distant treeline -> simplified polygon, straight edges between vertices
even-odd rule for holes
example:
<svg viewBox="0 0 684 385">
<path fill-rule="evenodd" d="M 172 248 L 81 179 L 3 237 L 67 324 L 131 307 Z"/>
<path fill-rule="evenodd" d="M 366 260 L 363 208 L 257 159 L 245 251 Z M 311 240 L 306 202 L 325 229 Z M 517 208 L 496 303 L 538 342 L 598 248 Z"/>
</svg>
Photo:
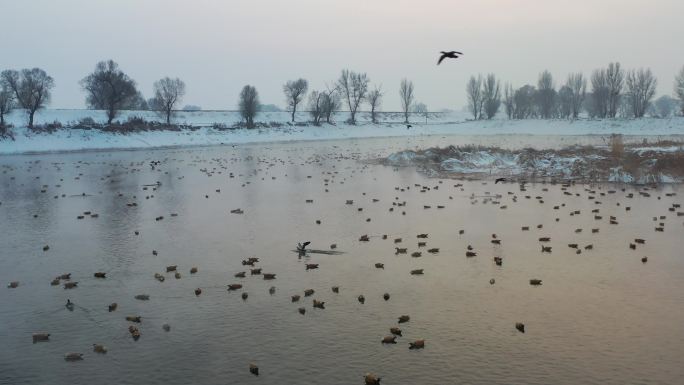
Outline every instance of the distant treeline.
<svg viewBox="0 0 684 385">
<path fill-rule="evenodd" d="M 647 114 L 660 117 L 671 116 L 675 111 L 684 114 L 684 67 L 675 77 L 675 98 L 663 96 L 653 103 L 657 82 L 650 69 L 624 71 L 618 63 L 610 63 L 608 67 L 595 70 L 589 80 L 581 73 L 570 74 L 564 84 L 557 90 L 553 77 L 549 71 L 543 71 L 539 76 L 536 87 L 528 84 L 516 89 L 510 84 L 503 85 L 493 74 L 472 76 L 467 84 L 468 108 L 475 119 L 492 119 L 502 107 L 509 119 L 552 118 L 574 119 L 584 112 L 591 118 L 642 117 Z M 153 83 L 153 98 L 146 99 L 138 89 L 136 83 L 112 60 L 98 62 L 94 70 L 79 82 L 85 94 L 85 102 L 88 108 L 106 111 L 107 125 L 111 125 L 121 110 L 150 110 L 158 112 L 164 124 L 169 125 L 185 94 L 186 86 L 182 79 L 165 77 Z M 283 89 L 287 107 L 294 123 L 297 109 L 304 109 L 309 113 L 313 124 L 333 123 L 333 115 L 343 109 L 349 112 L 347 123 L 356 124 L 356 116 L 362 106 L 368 106 L 372 122 L 376 123 L 385 92 L 380 85 L 371 86 L 367 74 L 344 69 L 338 78 L 322 89 L 309 91 L 307 80 L 302 78 L 285 82 Z M 52 77 L 40 68 L 5 71 L 0 72 L 0 135 L 6 131 L 5 115 L 17 108 L 25 109 L 28 117 L 28 127 L 33 129 L 35 112 L 49 104 L 55 83 Z M 247 128 L 255 128 L 255 117 L 262 109 L 272 111 L 278 107 L 260 104 L 258 91 L 252 85 L 244 85 L 238 97 L 238 109 Z M 416 101 L 413 82 L 403 78 L 398 87 L 404 121 L 408 124 L 410 113 L 416 113 L 427 116 L 428 109 L 425 104 Z M 186 105 L 182 110 L 189 111 L 201 110 L 199 106 Z"/>
<path fill-rule="evenodd" d="M 186 85 L 180 78 L 163 77 L 153 84 L 153 98 L 146 99 L 138 89 L 135 82 L 112 60 L 97 62 L 94 71 L 81 80 L 80 84 L 86 95 L 85 102 L 88 108 L 106 111 L 107 125 L 111 125 L 121 110 L 148 110 L 157 111 L 166 125 L 171 125 L 171 120 L 185 93 Z M 294 123 L 297 109 L 301 107 L 308 93 L 308 100 L 304 107 L 310 115 L 312 123 L 318 125 L 324 122 L 333 123 L 333 115 L 343 107 L 349 111 L 348 123 L 356 124 L 356 115 L 362 105 L 367 104 L 374 124 L 381 107 L 384 92 L 380 86 L 371 87 L 369 77 L 364 73 L 359 73 L 344 69 L 339 78 L 320 90 L 312 90 L 309 94 L 308 81 L 302 78 L 285 82 L 283 90 L 288 110 Z M 48 105 L 51 98 L 51 92 L 55 85 L 54 79 L 40 68 L 17 70 L 5 70 L 0 73 L 0 133 L 5 132 L 6 126 L 4 116 L 16 108 L 24 109 L 28 116 L 28 128 L 34 128 L 34 116 L 36 111 Z M 255 117 L 263 108 L 273 111 L 275 106 L 260 104 L 257 89 L 250 85 L 245 85 L 238 96 L 238 109 L 247 128 L 255 127 Z M 402 112 L 407 124 L 410 112 L 427 115 L 427 105 L 415 101 L 414 86 L 410 80 L 403 79 L 400 84 L 399 92 L 402 105 Z M 186 111 L 198 111 L 201 107 L 189 105 L 182 108 Z"/>
<path fill-rule="evenodd" d="M 502 107 L 508 119 L 577 119 L 583 112 L 590 118 L 640 118 L 648 114 L 654 117 L 668 117 L 678 113 L 684 115 L 684 66 L 675 77 L 674 98 L 668 95 L 664 95 L 653 101 L 656 92 L 657 80 L 650 69 L 642 69 L 625 71 L 618 62 L 610 63 L 607 67 L 594 70 L 588 80 L 582 73 L 571 73 L 558 89 L 551 73 L 546 70 L 539 74 L 536 86 L 528 84 L 515 88 L 507 82 L 502 88 L 500 81 L 494 74 L 471 76 L 466 87 L 469 111 L 475 120 L 493 118 Z"/>
</svg>

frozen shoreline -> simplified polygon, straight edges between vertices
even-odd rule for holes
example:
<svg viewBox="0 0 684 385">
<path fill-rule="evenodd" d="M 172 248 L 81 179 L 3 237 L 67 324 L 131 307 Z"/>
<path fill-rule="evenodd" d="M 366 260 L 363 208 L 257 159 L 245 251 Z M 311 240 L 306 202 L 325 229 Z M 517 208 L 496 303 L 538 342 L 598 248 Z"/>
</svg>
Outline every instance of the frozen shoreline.
<svg viewBox="0 0 684 385">
<path fill-rule="evenodd" d="M 231 126 L 240 121 L 237 112 L 222 111 L 179 112 L 175 118 L 175 123 L 191 125 L 195 128 L 177 131 L 165 130 L 137 131 L 124 134 L 93 129 L 62 128 L 50 133 L 35 133 L 22 126 L 24 117 L 21 111 L 14 111 L 7 121 L 15 126 L 12 130 L 14 140 L 7 138 L 0 139 L 0 155 L 112 150 L 166 148 L 294 141 L 306 141 L 436 135 L 593 135 L 603 136 L 618 132 L 628 136 L 655 136 L 684 135 L 684 116 L 665 119 L 646 118 L 635 120 L 579 120 L 575 121 L 557 120 L 517 120 L 496 119 L 488 121 L 469 121 L 466 114 L 458 112 L 438 113 L 429 117 L 427 124 L 419 117 L 415 117 L 410 130 L 401 121 L 402 117 L 395 113 L 387 113 L 381 116 L 381 124 L 371 124 L 367 113 L 360 113 L 358 126 L 340 122 L 347 116 L 343 112 L 336 115 L 337 125 L 292 125 L 288 124 L 289 112 L 269 112 L 258 115 L 260 120 L 280 127 L 253 129 L 219 129 L 211 127 L 215 123 Z M 37 125 L 57 121 L 65 125 L 74 124 L 79 120 L 87 117 L 101 123 L 103 119 L 102 112 L 85 110 L 44 110 L 36 117 Z M 126 111 L 119 119 L 124 120 L 131 116 L 139 116 L 151 120 L 156 119 L 155 114 L 145 111 Z M 304 122 L 310 117 L 305 113 L 297 113 L 297 121 Z"/>
<path fill-rule="evenodd" d="M 415 151 L 411 150 L 400 151 L 378 160 L 382 164 L 394 167 L 415 167 L 421 172 L 431 177 L 481 179 L 503 177 L 510 180 L 545 180 L 557 182 L 575 181 L 592 183 L 612 182 L 632 184 L 667 183 L 684 183 L 684 145 L 680 143 L 664 143 L 658 145 L 648 144 L 627 146 L 618 156 L 607 146 L 581 146 L 575 145 L 556 150 L 551 149 L 537 150 L 529 148 L 517 150 L 507 150 L 496 147 L 474 146 L 452 146 Z"/>
</svg>

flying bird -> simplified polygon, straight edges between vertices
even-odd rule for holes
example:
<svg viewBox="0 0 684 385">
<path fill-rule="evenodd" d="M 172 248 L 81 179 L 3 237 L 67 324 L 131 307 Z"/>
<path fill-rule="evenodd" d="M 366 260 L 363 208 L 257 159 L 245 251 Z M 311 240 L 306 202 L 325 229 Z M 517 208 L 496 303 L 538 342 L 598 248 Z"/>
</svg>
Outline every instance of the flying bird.
<svg viewBox="0 0 684 385">
<path fill-rule="evenodd" d="M 438 65 L 446 58 L 452 58 L 454 59 L 459 58 L 459 55 L 463 55 L 463 53 L 456 51 L 452 51 L 444 52 L 446 51 L 441 51 L 441 55 L 442 54 L 439 59 L 437 65 Z"/>
<path fill-rule="evenodd" d="M 312 242 L 308 241 L 307 241 L 302 244 L 303 243 L 298 243 L 297 247 L 297 251 L 301 254 L 305 253 L 306 251 L 306 247 Z"/>
<path fill-rule="evenodd" d="M 499 183 L 500 182 L 505 182 L 506 180 L 506 178 L 499 178 L 495 179 L 495 184 Z"/>
</svg>

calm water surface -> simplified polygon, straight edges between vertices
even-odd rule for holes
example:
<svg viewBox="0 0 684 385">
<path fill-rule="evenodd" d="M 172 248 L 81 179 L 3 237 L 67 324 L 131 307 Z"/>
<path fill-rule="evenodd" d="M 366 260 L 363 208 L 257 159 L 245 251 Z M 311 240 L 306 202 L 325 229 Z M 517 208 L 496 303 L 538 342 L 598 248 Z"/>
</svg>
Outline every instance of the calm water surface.
<svg viewBox="0 0 684 385">
<path fill-rule="evenodd" d="M 683 201 L 680 186 L 663 186 L 640 197 L 638 188 L 611 185 L 593 186 L 528 185 L 524 192 L 517 185 L 428 179 L 410 169 L 396 169 L 356 161 L 410 148 L 469 143 L 514 146 L 559 147 L 570 143 L 601 144 L 601 137 L 506 136 L 393 138 L 199 148 L 0 157 L 0 384 L 363 384 L 363 373 L 374 372 L 387 384 L 678 384 L 684 377 L 684 218 L 668 208 Z M 318 250 L 336 242 L 340 255 L 313 255 L 300 259 L 291 251 L 297 242 L 307 240 Z M 382 345 L 380 341 L 403 313 L 411 317 L 396 345 Z M 278 274 L 272 282 L 250 274 L 240 261 L 255 255 L 264 271 Z M 134 342 L 128 331 L 127 315 L 142 315 L 141 338 Z M 49 285 L 53 277 L 70 272 L 77 289 Z M 538 237 L 551 236 L 552 254 L 542 254 Z M 50 342 L 32 344 L 31 333 L 51 332 Z M 423 252 L 420 258 L 394 254 L 395 246 Z M 83 352 L 84 361 L 72 363 L 63 360 L 65 352 Z M 426 339 L 425 350 L 408 350 L 408 341 Z M 91 351 L 93 343 L 105 344 L 110 351 L 104 356 Z M 416 234 L 428 232 L 427 247 L 418 248 Z M 181 280 L 166 272 L 166 265 L 178 265 Z M 260 377 L 249 374 L 249 362 L 260 365 Z M 243 283 L 243 291 L 227 292 L 228 283 Z M 313 298 L 325 301 L 325 310 L 311 308 Z M 568 243 L 594 247 L 579 254 Z M 98 218 L 77 219 L 85 210 L 99 214 Z M 473 258 L 464 257 L 468 244 L 479 254 Z M 525 322 L 526 334 L 515 331 L 515 322 Z M 544 280 L 539 288 L 528 285 L 531 277 Z M 644 238 L 646 243 L 630 250 L 634 238 Z M 306 271 L 304 263 L 319 263 L 320 269 Z M 149 302 L 133 299 L 136 294 L 150 294 Z M 77 305 L 72 312 L 63 306 L 68 298 Z M 423 268 L 425 275 L 412 277 L 410 270 Z M 106 280 L 92 277 L 95 271 L 107 272 Z M 493 256 L 503 256 L 503 267 L 494 265 Z M 9 281 L 20 281 L 17 289 L 4 288 Z M 166 275 L 164 283 L 152 278 L 156 272 Z M 110 302 L 118 302 L 118 311 L 108 312 Z M 233 278 L 234 273 L 246 270 L 247 278 Z M 298 304 L 289 299 L 295 293 L 303 296 Z M 302 295 L 308 288 L 316 290 L 311 298 Z M 609 225 L 609 216 L 617 217 L 618 225 Z M 440 248 L 436 255 L 425 252 L 430 247 Z M 143 185 L 162 183 L 155 191 Z M 503 242 L 491 244 L 492 234 Z M 229 214 L 240 207 L 245 214 Z M 160 161 L 153 171 L 149 161 Z M 371 241 L 358 242 L 365 233 Z M 662 221 L 664 232 L 654 231 Z M 406 201 L 405 208 L 391 205 Z M 487 194 L 503 196 L 487 200 Z"/>
</svg>

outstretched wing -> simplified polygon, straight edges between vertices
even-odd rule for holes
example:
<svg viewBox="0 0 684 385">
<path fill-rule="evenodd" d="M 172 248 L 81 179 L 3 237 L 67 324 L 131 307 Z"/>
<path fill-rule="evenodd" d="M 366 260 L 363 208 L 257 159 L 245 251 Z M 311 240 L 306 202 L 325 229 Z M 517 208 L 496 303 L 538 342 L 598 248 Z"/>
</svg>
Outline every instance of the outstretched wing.
<svg viewBox="0 0 684 385">
<path fill-rule="evenodd" d="M 438 61 L 437 65 L 439 65 L 447 56 L 447 54 L 445 53 L 441 55 Z"/>
<path fill-rule="evenodd" d="M 312 243 L 309 241 L 303 243 L 303 247 L 305 247 L 309 245 L 310 244 Z"/>
</svg>

